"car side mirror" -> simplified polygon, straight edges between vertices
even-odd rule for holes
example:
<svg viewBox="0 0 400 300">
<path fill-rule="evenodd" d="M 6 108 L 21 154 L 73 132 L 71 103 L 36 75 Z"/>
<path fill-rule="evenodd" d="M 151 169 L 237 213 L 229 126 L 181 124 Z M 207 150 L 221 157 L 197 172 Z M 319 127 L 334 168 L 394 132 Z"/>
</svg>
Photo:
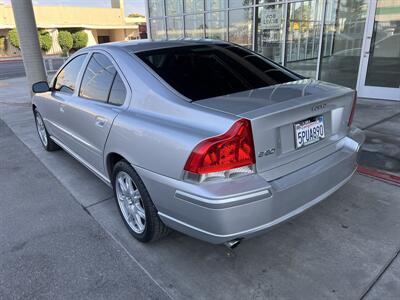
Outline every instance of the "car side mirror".
<svg viewBox="0 0 400 300">
<path fill-rule="evenodd" d="M 32 85 L 32 89 L 33 93 L 42 93 L 50 91 L 50 88 L 48 82 L 44 81 L 40 81 L 40 82 L 35 83 Z"/>
</svg>

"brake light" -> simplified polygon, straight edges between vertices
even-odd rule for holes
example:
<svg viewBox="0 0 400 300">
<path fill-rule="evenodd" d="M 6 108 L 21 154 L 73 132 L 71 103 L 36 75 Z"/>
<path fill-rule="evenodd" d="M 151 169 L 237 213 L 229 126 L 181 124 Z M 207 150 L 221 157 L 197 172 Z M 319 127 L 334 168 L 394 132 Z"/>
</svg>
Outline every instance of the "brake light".
<svg viewBox="0 0 400 300">
<path fill-rule="evenodd" d="M 353 121 L 354 116 L 356 107 L 357 97 L 357 91 L 355 91 L 353 97 L 353 99 L 351 111 L 348 122 L 348 127 L 350 127 Z"/>
<path fill-rule="evenodd" d="M 207 139 L 201 142 L 194 148 L 187 161 L 184 169 L 189 172 L 197 174 L 202 174 L 223 172 L 234 169 L 238 172 L 250 173 L 248 169 L 242 167 L 255 165 L 254 145 L 250 120 L 244 119 L 240 119 L 234 123 L 230 129 L 225 133 L 221 135 Z"/>
</svg>

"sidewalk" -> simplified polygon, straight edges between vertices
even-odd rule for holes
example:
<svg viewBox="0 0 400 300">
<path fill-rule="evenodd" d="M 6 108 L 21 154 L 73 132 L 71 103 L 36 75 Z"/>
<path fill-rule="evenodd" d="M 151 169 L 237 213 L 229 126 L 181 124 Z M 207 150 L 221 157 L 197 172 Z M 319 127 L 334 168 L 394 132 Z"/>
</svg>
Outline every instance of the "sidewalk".
<svg viewBox="0 0 400 300">
<path fill-rule="evenodd" d="M 96 299 L 127 299 L 133 296 L 137 299 L 167 299 L 168 295 L 133 261 L 125 250 L 119 245 L 72 199 L 71 195 L 0 119 L 0 195 L 0 299 L 75 299 L 79 298 Z"/>
<path fill-rule="evenodd" d="M 23 62 L 23 60 L 22 56 L 14 56 L 10 57 L 0 57 L 0 63 L 5 62 L 18 61 Z M 66 58 L 58 55 L 50 55 L 48 56 L 43 56 L 43 59 L 47 60 L 50 59 L 64 59 Z"/>
<path fill-rule="evenodd" d="M 205 243 L 175 232 L 157 243 L 145 245 L 136 241 L 132 238 L 122 222 L 110 189 L 81 165 L 63 151 L 48 153 L 43 150 L 35 131 L 30 102 L 23 77 L 11 80 L 0 81 L 0 118 L 4 120 L 22 143 L 33 153 L 34 157 L 27 156 L 28 160 L 38 161 L 58 180 L 49 182 L 55 188 L 49 197 L 61 190 L 67 191 L 71 197 L 64 199 L 68 206 L 63 208 L 67 217 L 73 219 L 68 210 L 81 219 L 82 207 L 89 213 L 93 222 L 101 225 L 108 234 L 103 240 L 106 244 L 110 243 L 110 238 L 128 252 L 132 264 L 138 262 L 158 285 L 175 299 L 333 299 L 397 299 L 400 292 L 400 194 L 398 186 L 357 174 L 341 189 L 320 204 L 298 217 L 261 236 L 244 241 L 232 252 L 223 247 Z M 384 105 L 373 109 L 382 112 L 358 119 L 362 113 L 368 113 L 370 105 L 366 105 L 354 121 L 364 128 L 392 115 L 395 107 L 391 105 L 387 110 Z M 30 171 L 38 181 L 44 171 L 39 168 L 37 173 L 34 166 L 21 164 L 7 164 L 1 176 L 1 182 L 5 173 L 10 177 L 16 167 L 19 176 L 31 179 Z M 15 194 L 14 203 L 35 203 L 39 200 L 35 196 L 36 190 L 30 188 L 30 180 L 19 183 L 32 193 Z M 0 227 L 0 240 L 18 238 L 17 234 L 10 235 L 11 226 Z M 54 208 L 39 207 L 33 214 L 34 218 L 46 218 Z M 64 218 L 50 223 L 50 231 L 69 227 Z M 42 255 L 60 254 L 56 244 L 48 244 L 47 250 Z M 23 285 L 16 276 L 6 275 L 2 278 L 13 281 L 6 284 Z M 98 256 L 83 263 L 88 268 L 105 257 Z M 45 278 L 41 269 L 35 269 L 35 276 Z M 11 214 L 8 208 L 0 206 L 0 213 Z M 89 238 L 88 248 L 93 242 L 96 247 L 103 247 Z M 107 286 L 112 292 L 119 287 Z M 0 261 L 3 262 L 2 252 L 0 248 Z M 81 228 L 73 234 L 79 236 L 79 230 L 86 230 Z M 64 205 L 53 199 L 56 205 Z M 69 264 L 78 263 L 70 259 Z M 56 282 L 59 289 L 62 283 Z M 76 287 L 69 285 L 71 291 Z"/>
<path fill-rule="evenodd" d="M 359 99 L 356 112 L 354 124 L 366 132 L 366 140 L 363 146 L 359 157 L 360 171 L 364 174 L 377 177 L 400 185 L 400 102 L 392 101 L 375 100 Z"/>
</svg>

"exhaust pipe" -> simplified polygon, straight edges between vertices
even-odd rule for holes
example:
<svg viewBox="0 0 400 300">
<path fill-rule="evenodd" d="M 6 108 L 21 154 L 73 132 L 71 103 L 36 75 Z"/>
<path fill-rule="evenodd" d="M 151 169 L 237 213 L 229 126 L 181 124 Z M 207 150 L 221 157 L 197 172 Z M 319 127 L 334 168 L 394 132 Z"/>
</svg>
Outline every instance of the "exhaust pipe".
<svg viewBox="0 0 400 300">
<path fill-rule="evenodd" d="M 240 243 L 242 239 L 238 238 L 239 239 L 235 239 L 224 243 L 225 246 L 231 250 L 232 250 L 238 246 L 239 246 Z"/>
</svg>

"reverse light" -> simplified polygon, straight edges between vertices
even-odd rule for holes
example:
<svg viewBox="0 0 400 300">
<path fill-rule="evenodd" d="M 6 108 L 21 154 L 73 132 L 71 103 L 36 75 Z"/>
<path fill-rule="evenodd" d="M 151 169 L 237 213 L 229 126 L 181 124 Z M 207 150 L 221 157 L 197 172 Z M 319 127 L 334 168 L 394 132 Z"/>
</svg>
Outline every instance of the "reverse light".
<svg viewBox="0 0 400 300">
<path fill-rule="evenodd" d="M 351 111 L 348 122 L 348 127 L 350 127 L 353 121 L 354 116 L 356 107 L 357 97 L 357 91 L 355 91 L 353 97 L 353 99 Z"/>
<path fill-rule="evenodd" d="M 197 181 L 203 181 L 207 179 L 229 178 L 231 177 L 254 173 L 255 156 L 254 151 L 254 145 L 250 120 L 244 119 L 240 119 L 234 123 L 230 129 L 224 134 L 207 139 L 199 143 L 193 150 L 188 159 L 184 168 L 189 173 L 187 177 Z"/>
</svg>

